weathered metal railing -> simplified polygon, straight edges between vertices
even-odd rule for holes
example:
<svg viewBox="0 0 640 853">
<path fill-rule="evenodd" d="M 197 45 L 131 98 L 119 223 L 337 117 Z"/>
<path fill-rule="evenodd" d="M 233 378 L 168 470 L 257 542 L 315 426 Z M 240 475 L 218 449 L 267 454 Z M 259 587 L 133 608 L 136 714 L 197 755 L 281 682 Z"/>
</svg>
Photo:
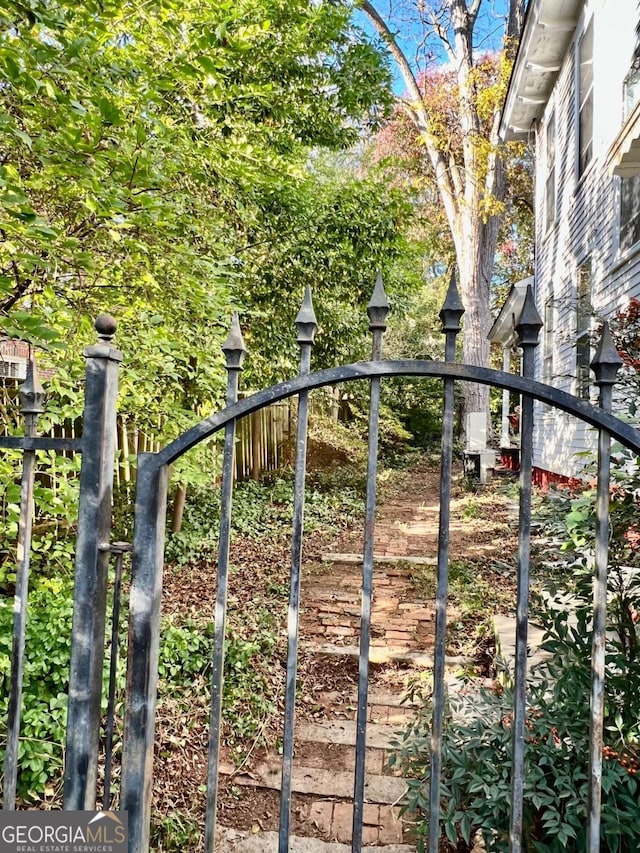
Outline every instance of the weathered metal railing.
<svg viewBox="0 0 640 853">
<path fill-rule="evenodd" d="M 26 379 L 19 392 L 20 410 L 24 420 L 24 436 L 0 436 L 0 447 L 23 450 L 23 468 L 17 550 L 17 563 L 9 704 L 3 787 L 3 810 L 15 809 L 18 775 L 18 754 L 21 724 L 30 563 L 34 511 L 33 496 L 37 451 L 82 452 L 79 495 L 74 598 L 65 771 L 65 809 L 94 809 L 96 805 L 97 770 L 100 736 L 100 712 L 102 693 L 102 666 L 105 644 L 106 597 L 110 531 L 116 413 L 117 373 L 121 354 L 110 345 L 116 326 L 111 316 L 101 315 L 96 321 L 99 343 L 86 349 L 85 400 L 82 439 L 37 436 L 37 418 L 44 410 L 44 392 L 38 379 L 34 355 L 30 360 Z M 113 705 L 111 701 L 108 717 L 113 730 Z M 117 641 L 111 651 L 117 655 Z"/>
<path fill-rule="evenodd" d="M 129 812 L 130 853 L 148 853 L 149 842 L 168 466 L 201 441 L 222 429 L 225 434 L 213 663 L 205 846 L 212 853 L 215 844 L 234 455 L 237 421 L 273 403 L 298 397 L 298 413 L 288 626 L 288 646 L 279 841 L 279 853 L 289 851 L 293 765 L 305 475 L 309 395 L 312 390 L 344 382 L 364 380 L 370 383 L 368 474 L 365 517 L 352 846 L 354 853 L 361 852 L 365 795 L 366 743 L 380 385 L 384 377 L 411 376 L 440 378 L 444 387 L 431 754 L 429 852 L 437 853 L 440 835 L 443 712 L 446 700 L 445 659 L 454 381 L 477 382 L 522 394 L 522 432 L 519 521 L 518 582 L 510 837 L 510 853 L 521 852 L 525 774 L 527 691 L 527 648 L 534 399 L 580 418 L 599 431 L 598 478 L 590 734 L 587 853 L 600 849 L 607 560 L 609 521 L 609 455 L 612 436 L 640 455 L 640 433 L 611 414 L 611 389 L 620 363 L 606 326 L 592 365 L 600 393 L 599 407 L 533 379 L 533 358 L 541 326 L 530 287 L 516 329 L 523 352 L 523 376 L 455 363 L 455 344 L 463 311 L 453 277 L 441 315 L 446 341 L 444 362 L 409 360 L 386 361 L 381 358 L 388 303 L 379 277 L 368 310 L 373 338 L 372 360 L 310 373 L 316 322 L 309 290 L 296 321 L 301 354 L 299 376 L 238 401 L 239 376 L 246 351 L 236 315 L 224 348 L 228 369 L 227 408 L 193 427 L 161 451 L 139 455 L 131 585 L 120 808 Z M 14 809 L 28 588 L 34 470 L 37 450 L 83 451 L 82 461 L 65 774 L 65 809 L 96 809 L 97 771 L 109 558 L 116 556 L 107 728 L 106 775 L 103 806 L 110 807 L 120 587 L 126 543 L 109 543 L 117 374 L 120 353 L 110 346 L 116 325 L 106 316 L 96 321 L 101 343 L 86 350 L 87 372 L 83 438 L 78 440 L 38 438 L 36 424 L 43 401 L 33 362 L 21 396 L 25 428 L 23 437 L 0 437 L 0 447 L 21 449 L 24 455 L 9 718 L 5 767 L 4 809 Z"/>
<path fill-rule="evenodd" d="M 129 811 L 132 853 L 146 853 L 148 843 L 161 589 L 167 466 L 202 440 L 220 429 L 226 429 L 225 471 L 231 466 L 235 421 L 275 402 L 297 396 L 299 406 L 288 632 L 288 653 L 279 842 L 279 853 L 289 850 L 300 580 L 308 392 L 340 382 L 367 380 L 370 384 L 369 445 L 362 593 L 352 850 L 361 851 L 365 782 L 365 753 L 376 487 L 378 412 L 381 379 L 391 376 L 440 377 L 444 384 L 444 405 L 436 607 L 429 852 L 437 852 L 440 838 L 440 790 L 443 712 L 446 700 L 445 649 L 452 443 L 453 381 L 480 382 L 523 395 L 518 564 L 518 589 L 510 843 L 512 853 L 522 850 L 525 735 L 527 696 L 527 644 L 533 424 L 534 399 L 577 416 L 600 431 L 600 451 L 596 607 L 591 725 L 590 832 L 589 853 L 598 850 L 602 721 L 602 698 L 608 515 L 607 455 L 610 435 L 640 454 L 640 433 L 610 414 L 610 385 L 617 370 L 615 353 L 606 336 L 592 364 L 601 392 L 600 408 L 533 379 L 533 356 L 541 325 L 530 288 L 516 328 L 523 351 L 523 376 L 454 363 L 455 343 L 463 311 L 453 278 L 441 316 L 446 337 L 445 362 L 381 360 L 381 343 L 388 305 L 380 279 L 368 309 L 373 337 L 373 360 L 310 374 L 310 355 L 316 323 L 308 292 L 297 320 L 301 360 L 299 376 L 237 402 L 237 377 L 245 352 L 236 317 L 225 350 L 229 373 L 228 408 L 198 424 L 159 453 L 140 457 L 132 582 L 127 705 L 123 751 L 123 781 L 122 806 Z M 206 825 L 206 850 L 212 852 L 215 841 L 217 779 L 222 688 L 228 550 L 230 530 L 232 483 L 228 475 L 224 477 L 211 716 L 211 736 Z"/>
<path fill-rule="evenodd" d="M 33 501 L 35 477 L 36 450 L 25 448 L 23 452 L 23 471 L 21 481 L 21 494 L 17 546 L 17 565 L 14 610 L 10 686 L 7 726 L 7 739 L 4 766 L 3 808 L 8 811 L 15 808 L 18 768 L 18 753 L 21 717 L 25 643 L 33 521 Z M 38 417 L 44 410 L 44 392 L 38 378 L 35 358 L 33 354 L 27 366 L 27 375 L 19 393 L 20 411 L 24 419 L 24 438 L 36 439 Z"/>
</svg>

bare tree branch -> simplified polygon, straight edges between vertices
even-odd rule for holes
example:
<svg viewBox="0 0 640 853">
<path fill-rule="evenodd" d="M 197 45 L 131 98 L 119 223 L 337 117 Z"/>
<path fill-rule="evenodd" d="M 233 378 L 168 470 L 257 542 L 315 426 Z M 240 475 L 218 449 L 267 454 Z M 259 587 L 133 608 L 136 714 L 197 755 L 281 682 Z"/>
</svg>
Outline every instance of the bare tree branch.
<svg viewBox="0 0 640 853">
<path fill-rule="evenodd" d="M 443 200 L 447 216 L 456 219 L 458 215 L 458 195 L 444 154 L 430 130 L 428 116 L 424 103 L 423 97 L 414 74 L 406 57 L 386 22 L 368 0 L 364 0 L 361 8 L 370 19 L 387 45 L 402 74 L 410 100 L 403 99 L 400 105 L 417 129 L 426 147 Z"/>
<path fill-rule="evenodd" d="M 386 22 L 368 0 L 363 1 L 361 8 L 369 18 L 387 45 L 400 70 L 408 92 L 413 99 L 418 103 L 422 103 L 422 95 L 413 72 L 403 51 L 399 46 L 395 37 Z"/>
<path fill-rule="evenodd" d="M 453 61 L 455 61 L 455 53 L 454 48 L 448 37 L 446 29 L 438 19 L 437 16 L 433 10 L 429 10 L 428 14 L 431 26 L 443 45 L 449 57 Z"/>
<path fill-rule="evenodd" d="M 482 0 L 472 0 L 468 8 L 469 21 L 472 28 L 475 24 L 482 2 Z"/>
</svg>

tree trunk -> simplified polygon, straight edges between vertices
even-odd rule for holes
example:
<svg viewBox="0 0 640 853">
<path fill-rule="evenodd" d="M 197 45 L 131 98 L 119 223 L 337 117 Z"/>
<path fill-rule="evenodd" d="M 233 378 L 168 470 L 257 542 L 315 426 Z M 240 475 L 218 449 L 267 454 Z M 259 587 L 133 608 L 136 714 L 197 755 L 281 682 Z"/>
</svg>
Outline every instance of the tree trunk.
<svg viewBox="0 0 640 853">
<path fill-rule="evenodd" d="M 500 105 L 495 106 L 491 128 L 484 138 L 490 144 L 486 163 L 481 162 L 479 142 L 481 124 L 477 101 L 473 33 L 482 0 L 443 0 L 438 4 L 421 1 L 421 12 L 456 69 L 458 92 L 458 118 L 461 134 L 462 162 L 456 162 L 448 146 L 448 140 L 439 138 L 432 130 L 428 107 L 413 69 L 390 27 L 368 0 L 362 0 L 362 8 L 386 43 L 401 72 L 407 88 L 408 97 L 399 100 L 416 127 L 431 165 L 455 245 L 461 297 L 465 308 L 463 340 L 463 362 L 482 367 L 489 366 L 490 286 L 500 221 L 497 211 L 505 196 L 506 186 L 498 136 Z M 464 415 L 474 412 L 486 412 L 489 436 L 489 387 L 465 382 L 464 393 Z M 511 53 L 514 49 L 514 39 L 521 25 L 524 6 L 523 0 L 508 0 L 505 45 Z M 491 204 L 495 214 L 487 215 L 487 201 Z"/>
<path fill-rule="evenodd" d="M 490 221 L 485 224 L 480 218 L 467 214 L 460 230 L 454 236 L 455 243 L 464 242 L 464 248 L 456 246 L 459 268 L 460 293 L 465 309 L 463 338 L 463 361 L 468 364 L 486 367 L 489 363 L 489 342 L 487 337 L 491 324 L 490 299 L 490 282 L 497 237 L 497 223 Z M 472 412 L 489 412 L 489 387 L 475 383 L 464 383 L 464 416 Z M 462 423 L 463 430 L 467 424 Z"/>
</svg>

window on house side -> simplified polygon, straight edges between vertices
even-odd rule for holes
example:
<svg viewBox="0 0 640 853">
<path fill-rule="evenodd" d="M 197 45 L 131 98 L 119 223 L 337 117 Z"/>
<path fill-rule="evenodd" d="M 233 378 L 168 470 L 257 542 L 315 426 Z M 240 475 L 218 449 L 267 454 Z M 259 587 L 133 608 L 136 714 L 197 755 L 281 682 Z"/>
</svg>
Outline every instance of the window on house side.
<svg viewBox="0 0 640 853">
<path fill-rule="evenodd" d="M 582 175 L 593 157 L 593 52 L 594 34 L 593 19 L 579 41 L 578 50 L 579 74 L 578 78 L 579 146 L 579 174 Z"/>
<path fill-rule="evenodd" d="M 554 310 L 553 299 L 551 298 L 546 301 L 544 308 L 544 326 L 543 349 L 543 373 L 542 378 L 544 382 L 551 382 L 553 378 L 553 357 L 554 335 Z"/>
<path fill-rule="evenodd" d="M 627 75 L 624 82 L 624 110 L 625 116 L 628 116 L 640 99 L 640 67 L 633 66 Z"/>
<path fill-rule="evenodd" d="M 630 114 L 640 99 L 640 21 L 636 27 L 636 40 L 632 59 L 630 69 L 624 80 L 624 114 L 625 118 Z M 640 4 L 638 4 L 638 13 L 640 16 Z"/>
<path fill-rule="evenodd" d="M 592 308 L 591 301 L 592 279 L 592 271 L 591 262 L 589 261 L 578 268 L 576 319 L 576 395 L 584 399 L 589 399 L 589 394 L 591 382 L 590 366 L 591 356 L 591 328 Z"/>
<path fill-rule="evenodd" d="M 556 210 L 556 193 L 555 170 L 555 139 L 556 135 L 555 124 L 555 112 L 552 112 L 547 123 L 546 134 L 546 167 L 547 171 L 546 186 L 545 190 L 546 194 L 545 203 L 546 227 L 549 228 L 555 220 Z"/>
<path fill-rule="evenodd" d="M 620 187 L 620 227 L 619 248 L 620 252 L 625 252 L 640 241 L 640 174 L 632 177 L 621 178 Z"/>
<path fill-rule="evenodd" d="M 0 378 L 23 379 L 26 377 L 26 360 L 20 359 L 13 359 L 1 356 L 0 357 Z"/>
</svg>

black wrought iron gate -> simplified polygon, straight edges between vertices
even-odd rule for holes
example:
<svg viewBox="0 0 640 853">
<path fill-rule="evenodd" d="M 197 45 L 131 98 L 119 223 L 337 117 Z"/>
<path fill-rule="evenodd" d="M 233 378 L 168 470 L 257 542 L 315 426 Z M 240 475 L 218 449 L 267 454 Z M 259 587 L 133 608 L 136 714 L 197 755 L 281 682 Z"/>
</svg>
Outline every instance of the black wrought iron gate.
<svg viewBox="0 0 640 853">
<path fill-rule="evenodd" d="M 367 717 L 380 386 L 385 376 L 439 377 L 444 385 L 431 756 L 429 852 L 438 853 L 439 802 L 445 683 L 445 646 L 453 428 L 454 381 L 477 382 L 522 394 L 517 618 L 510 843 L 511 853 L 520 853 L 522 846 L 532 462 L 534 399 L 574 415 L 598 429 L 598 459 L 587 852 L 599 851 L 609 508 L 610 444 L 612 436 L 640 456 L 640 433 L 611 414 L 612 389 L 620 362 L 606 325 L 592 365 L 600 395 L 597 407 L 534 379 L 534 353 L 541 325 L 530 288 L 516 328 L 523 354 L 522 376 L 455 363 L 455 344 L 463 311 L 453 277 L 441 315 L 446 342 L 444 362 L 381 359 L 382 341 L 389 305 L 379 276 L 368 310 L 373 340 L 371 360 L 312 373 L 310 369 L 316 322 L 308 289 L 296 323 L 300 357 L 299 376 L 238 401 L 238 382 L 245 350 L 236 315 L 224 348 L 228 376 L 226 409 L 196 425 L 158 453 L 139 455 L 133 549 L 120 807 L 129 813 L 130 853 L 147 853 L 149 836 L 168 469 L 181 455 L 217 431 L 225 430 L 213 664 L 205 843 L 207 853 L 214 851 L 231 519 L 236 421 L 274 402 L 298 396 L 298 411 L 288 627 L 288 648 L 279 841 L 279 853 L 289 850 L 302 544 L 309 391 L 338 383 L 365 380 L 370 384 L 369 439 L 361 618 L 352 851 L 361 851 L 365 789 L 365 746 Z M 87 376 L 83 439 L 79 440 L 37 438 L 36 423 L 43 397 L 32 366 L 22 391 L 25 437 L 0 438 L 0 446 L 23 449 L 24 467 L 11 694 L 5 767 L 4 809 L 15 809 L 15 796 L 31 528 L 30 512 L 34 454 L 41 449 L 82 451 L 82 461 L 65 774 L 64 808 L 95 810 L 96 798 L 108 560 L 114 552 L 120 564 L 126 544 L 109 542 L 118 362 L 122 359 L 111 343 L 116 324 L 104 315 L 96 323 L 101 342 L 86 350 Z"/>
</svg>

